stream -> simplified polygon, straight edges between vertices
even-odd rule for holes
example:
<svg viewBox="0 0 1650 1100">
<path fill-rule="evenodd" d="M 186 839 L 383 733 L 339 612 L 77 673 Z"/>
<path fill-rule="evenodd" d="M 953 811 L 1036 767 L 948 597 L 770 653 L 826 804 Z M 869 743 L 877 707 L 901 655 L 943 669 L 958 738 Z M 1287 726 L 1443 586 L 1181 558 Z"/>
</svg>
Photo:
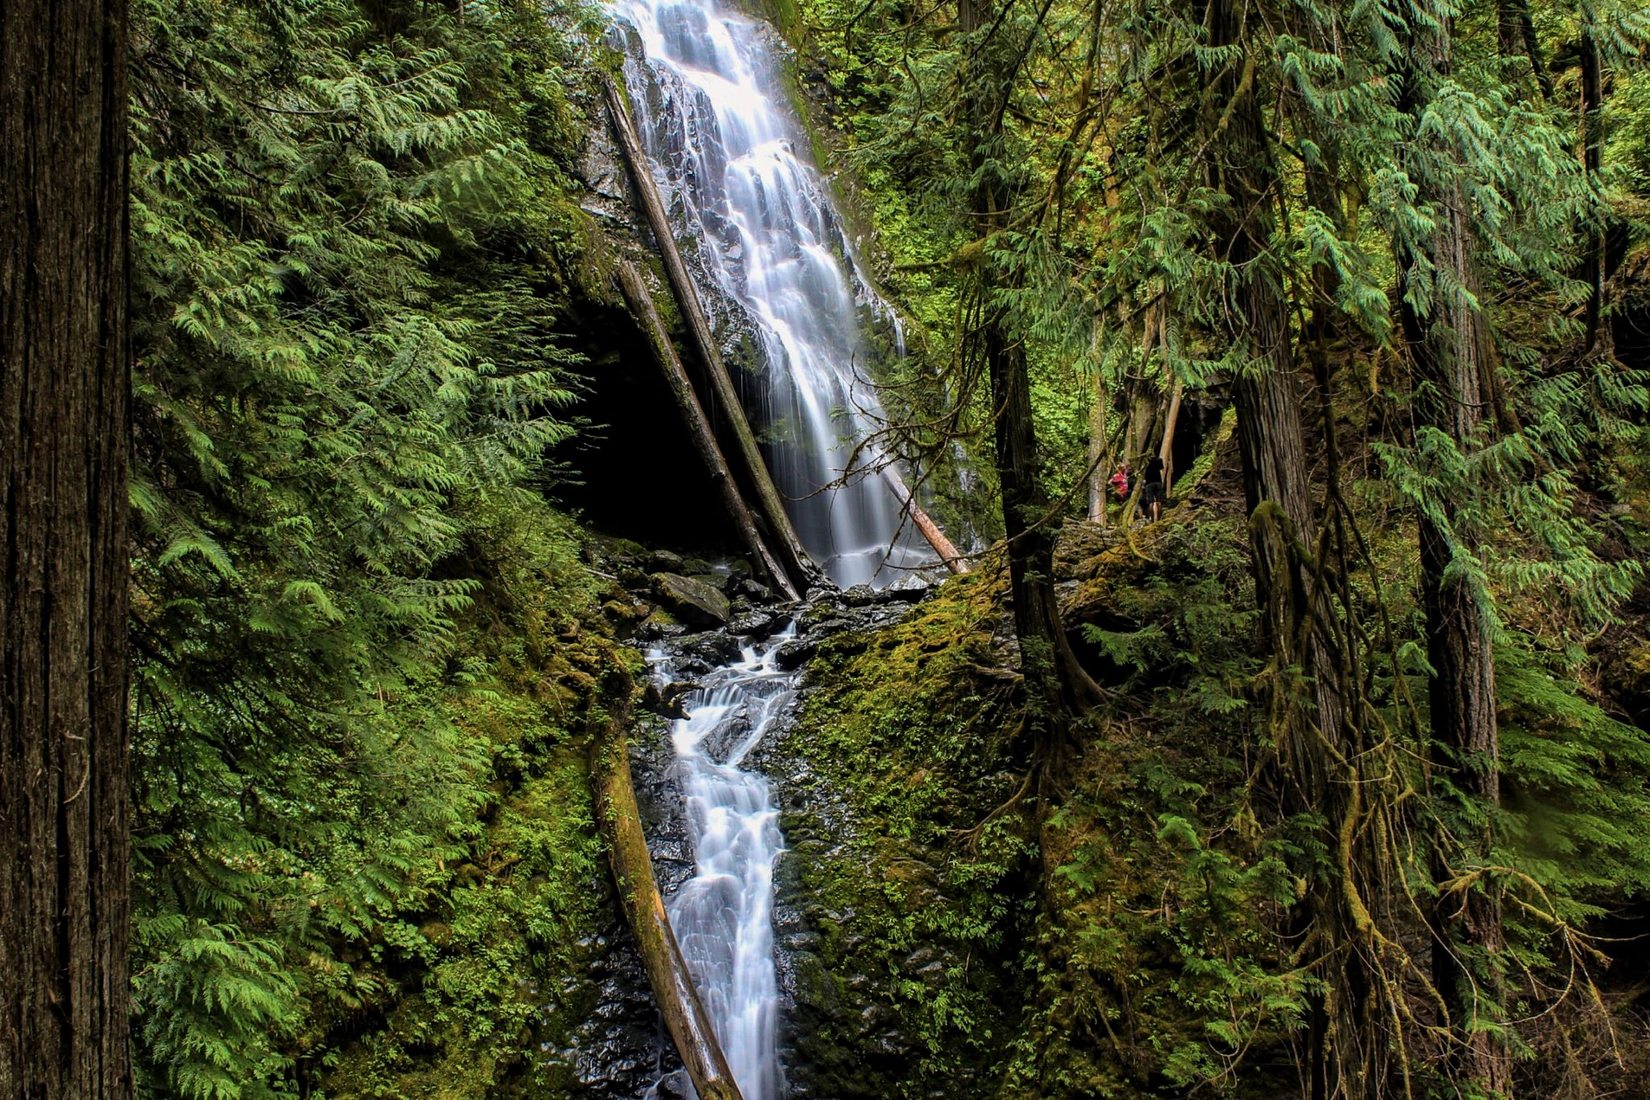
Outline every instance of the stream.
<svg viewBox="0 0 1650 1100">
<path fill-rule="evenodd" d="M 742 770 L 743 762 L 786 713 L 795 695 L 799 672 L 781 670 L 775 661 L 779 647 L 795 633 L 788 630 L 758 645 L 744 647 L 740 659 L 700 677 L 700 687 L 684 701 L 688 716 L 671 723 L 670 738 L 677 762 L 694 856 L 694 874 L 669 900 L 666 913 L 745 1100 L 773 1100 L 782 1094 L 776 1046 L 779 996 L 773 954 L 773 867 L 783 848 L 770 781 L 756 772 Z M 664 649 L 648 653 L 657 678 L 668 683 L 677 678 L 673 660 Z"/>
<path fill-rule="evenodd" d="M 763 437 L 766 459 L 807 552 L 837 586 L 897 584 L 934 559 L 905 523 L 893 483 L 855 456 L 883 415 L 864 370 L 869 351 L 863 321 L 881 315 L 898 331 L 897 321 L 866 279 L 825 179 L 806 156 L 811 144 L 782 93 L 778 34 L 763 22 L 705 0 L 617 0 L 609 9 L 627 56 L 625 78 L 643 145 L 702 294 L 717 317 L 723 344 L 751 336 L 760 360 L 756 372 L 738 371 L 752 424 Z M 686 806 L 695 873 L 666 903 L 670 921 L 745 1100 L 776 1100 L 784 1094 L 777 1043 L 779 1000 L 772 935 L 773 869 L 784 848 L 769 779 L 740 765 L 783 716 L 796 691 L 797 673 L 780 671 L 773 661 L 784 634 L 743 650 L 740 658 L 701 676 L 670 732 Z M 672 679 L 672 657 L 661 649 L 649 654 L 659 679 Z M 662 1081 L 651 1094 L 690 1093 L 685 1082 L 666 1088 Z"/>
</svg>

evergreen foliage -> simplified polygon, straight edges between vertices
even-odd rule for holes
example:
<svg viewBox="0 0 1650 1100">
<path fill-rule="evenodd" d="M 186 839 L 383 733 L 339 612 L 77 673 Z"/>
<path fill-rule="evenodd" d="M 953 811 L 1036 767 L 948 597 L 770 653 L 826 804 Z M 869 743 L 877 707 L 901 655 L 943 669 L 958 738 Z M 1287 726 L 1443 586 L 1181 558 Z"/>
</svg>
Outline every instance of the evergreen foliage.
<svg viewBox="0 0 1650 1100">
<path fill-rule="evenodd" d="M 516 990 L 530 944 L 549 950 L 589 913 L 596 868 L 577 768 L 546 756 L 576 727 L 577 700 L 540 687 L 553 656 L 490 639 L 488 616 L 532 639 L 593 613 L 588 574 L 570 557 L 573 534 L 546 519 L 534 493 L 545 448 L 569 435 L 577 359 L 559 333 L 583 244 L 565 166 L 582 135 L 569 75 L 581 62 L 580 11 L 521 3 L 475 6 L 461 25 L 437 7 L 330 0 L 211 4 L 148 0 L 135 10 L 133 195 L 136 436 L 134 607 L 138 1040 L 146 1093 L 218 1100 L 308 1094 L 335 1055 L 335 1027 L 355 1029 L 398 998 L 397 983 L 422 970 L 429 1026 L 465 1050 L 489 1050 L 537 1011 Z M 491 880 L 467 889 L 451 868 L 485 858 L 518 860 L 536 888 Z"/>
</svg>

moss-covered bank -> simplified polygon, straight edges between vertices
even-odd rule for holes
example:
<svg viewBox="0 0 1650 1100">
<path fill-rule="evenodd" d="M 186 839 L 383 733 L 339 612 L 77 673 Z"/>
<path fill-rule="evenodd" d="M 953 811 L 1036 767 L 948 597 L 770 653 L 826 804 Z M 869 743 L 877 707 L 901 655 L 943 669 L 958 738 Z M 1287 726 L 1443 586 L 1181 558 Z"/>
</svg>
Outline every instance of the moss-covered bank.
<svg viewBox="0 0 1650 1100">
<path fill-rule="evenodd" d="M 946 584 L 896 627 L 825 644 L 811 669 L 803 714 L 789 732 L 781 903 L 797 1001 L 789 1019 L 789 1075 L 799 1097 L 1154 1097 L 1202 1094 L 1266 1097 L 1292 1092 L 1314 984 L 1289 932 L 1296 905 L 1328 863 L 1312 815 L 1286 816 L 1270 770 L 1264 683 L 1233 448 L 1225 444 L 1182 504 L 1126 542 L 1085 524 L 1068 529 L 1059 559 L 1068 623 L 1108 698 L 1083 720 L 1087 749 L 1063 797 L 1040 805 L 1024 790 L 1025 748 L 1016 739 L 1019 699 L 1000 583 L 990 570 Z M 1647 913 L 1643 850 L 1629 841 L 1643 819 L 1650 734 L 1611 715 L 1632 712 L 1643 633 L 1600 637 L 1595 654 L 1560 653 L 1542 643 L 1542 623 L 1512 623 L 1501 655 L 1506 814 L 1502 858 L 1540 880 L 1569 919 L 1598 934 L 1640 925 Z M 1645 1035 L 1641 959 L 1610 947 L 1592 958 L 1601 1001 L 1523 999 L 1521 1082 L 1534 1095 L 1593 1095 L 1647 1080 L 1633 1041 L 1611 1048 L 1606 1020 L 1623 1035 Z M 1405 569 L 1414 533 L 1399 518 L 1370 534 L 1392 614 L 1403 624 L 1414 616 Z M 1509 922 L 1518 956 L 1534 969 L 1562 965 L 1564 937 L 1532 914 Z M 1411 661 L 1397 672 L 1421 696 L 1424 668 Z M 1593 679 L 1599 667 L 1628 670 L 1613 684 Z"/>
</svg>

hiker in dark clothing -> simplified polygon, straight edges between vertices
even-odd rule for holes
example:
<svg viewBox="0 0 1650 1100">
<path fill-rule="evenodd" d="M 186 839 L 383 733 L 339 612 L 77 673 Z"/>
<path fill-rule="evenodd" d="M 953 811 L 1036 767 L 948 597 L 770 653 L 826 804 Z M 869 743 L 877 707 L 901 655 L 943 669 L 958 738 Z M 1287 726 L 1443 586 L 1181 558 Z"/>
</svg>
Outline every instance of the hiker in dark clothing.
<svg viewBox="0 0 1650 1100">
<path fill-rule="evenodd" d="M 1151 521 L 1160 519 L 1162 507 L 1167 495 L 1164 479 L 1165 473 L 1165 464 L 1160 457 L 1154 456 L 1148 461 L 1143 474 L 1144 484 L 1142 489 L 1141 504 Z"/>
</svg>

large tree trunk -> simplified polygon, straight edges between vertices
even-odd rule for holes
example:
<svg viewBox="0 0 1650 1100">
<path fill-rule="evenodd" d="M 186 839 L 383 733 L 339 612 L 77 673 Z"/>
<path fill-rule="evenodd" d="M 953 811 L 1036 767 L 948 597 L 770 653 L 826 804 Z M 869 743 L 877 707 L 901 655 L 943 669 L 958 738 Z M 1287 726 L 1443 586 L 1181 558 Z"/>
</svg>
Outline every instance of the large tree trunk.
<svg viewBox="0 0 1650 1100">
<path fill-rule="evenodd" d="M 1471 865 L 1488 859 L 1493 840 L 1485 810 L 1499 804 L 1499 759 L 1491 629 L 1469 578 L 1450 565 L 1458 554 L 1473 554 L 1477 532 L 1457 522 L 1459 495 L 1472 492 L 1472 485 L 1455 485 L 1442 503 L 1442 521 L 1424 513 L 1419 518 L 1419 553 L 1431 675 L 1428 696 L 1437 767 L 1451 774 L 1455 787 L 1480 805 L 1473 815 L 1486 821 L 1476 835 L 1457 829 L 1448 840 L 1441 834 L 1435 841 L 1441 880 L 1455 877 L 1445 864 L 1446 843 Z M 1400 319 L 1413 370 L 1415 428 L 1436 430 L 1467 453 L 1478 447 L 1485 396 L 1482 384 L 1488 340 L 1485 320 L 1468 297 L 1476 283 L 1466 205 L 1459 183 L 1424 163 L 1406 165 L 1419 188 L 1419 200 L 1433 208 L 1436 229 L 1429 239 L 1398 248 Z M 1498 966 L 1504 942 L 1498 896 L 1485 884 L 1442 896 L 1434 915 L 1434 982 L 1450 1010 L 1456 1080 L 1494 1095 L 1511 1095 L 1510 1053 L 1493 1028 L 1500 1005 Z M 1399 108 L 1418 126 L 1435 82 L 1447 79 L 1450 68 L 1450 21 L 1434 8 L 1429 19 L 1400 26 Z"/>
<path fill-rule="evenodd" d="M 0 852 L 0 1096 L 48 1100 L 102 1100 L 131 1096 L 128 1020 L 127 474 L 129 448 L 126 221 L 126 11 L 121 0 L 9 0 L 0 10 L 0 525 L 4 538 L 0 591 Z"/>
<path fill-rule="evenodd" d="M 1287 814 L 1317 814 L 1324 822 L 1320 840 L 1340 857 L 1328 880 L 1315 885 L 1295 915 L 1292 933 L 1324 982 L 1327 992 L 1311 1001 L 1304 1071 L 1313 1100 L 1335 1095 L 1372 1100 L 1386 1095 L 1391 1059 L 1387 1024 L 1374 993 L 1379 984 L 1360 892 L 1362 855 L 1355 837 L 1360 783 L 1341 680 L 1340 653 L 1325 595 L 1326 582 L 1301 413 L 1301 393 L 1280 264 L 1269 250 L 1279 183 L 1271 144 L 1254 84 L 1256 64 L 1237 3 L 1209 0 L 1210 44 L 1244 47 L 1223 78 L 1208 124 L 1215 153 L 1213 179 L 1229 201 L 1215 225 L 1217 242 L 1239 278 L 1231 337 L 1254 361 L 1233 382 L 1257 596 L 1284 705 L 1274 709 L 1282 798 Z M 1287 698 L 1299 689 L 1315 704 L 1309 712 Z M 1297 668 L 1309 683 L 1292 685 L 1287 673 Z"/>
<path fill-rule="evenodd" d="M 1064 632 L 1054 586 L 1053 554 L 1057 530 L 1038 472 L 1037 447 L 1024 350 L 994 320 L 986 320 L 980 339 L 996 408 L 994 438 L 1010 576 L 1010 592 L 1026 694 L 1027 729 L 1033 738 L 1041 787 L 1057 787 L 1063 783 L 1076 749 L 1071 720 L 1078 704 L 1077 686 L 1087 681 Z"/>
</svg>

